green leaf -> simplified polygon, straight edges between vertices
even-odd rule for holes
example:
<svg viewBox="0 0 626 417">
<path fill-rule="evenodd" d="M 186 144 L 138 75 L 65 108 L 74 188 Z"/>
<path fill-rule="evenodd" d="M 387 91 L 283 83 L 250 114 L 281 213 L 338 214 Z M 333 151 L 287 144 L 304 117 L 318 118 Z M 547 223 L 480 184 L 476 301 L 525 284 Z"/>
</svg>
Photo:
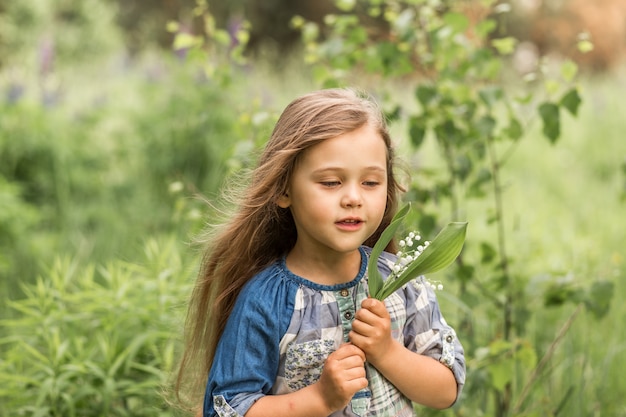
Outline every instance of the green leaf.
<svg viewBox="0 0 626 417">
<path fill-rule="evenodd" d="M 336 7 L 342 11 L 347 12 L 352 11 L 354 8 L 356 4 L 356 0 L 337 0 L 335 3 Z"/>
<path fill-rule="evenodd" d="M 412 144 L 417 148 L 419 148 L 423 142 L 425 136 L 426 130 L 426 126 L 424 117 L 418 116 L 412 116 L 409 121 L 409 134 Z"/>
<path fill-rule="evenodd" d="M 437 137 L 440 141 L 449 143 L 453 144 L 457 144 L 463 142 L 464 136 L 452 119 L 446 119 L 435 127 L 435 133 Z"/>
<path fill-rule="evenodd" d="M 428 273 L 433 273 L 443 269 L 450 265 L 460 253 L 464 243 L 467 229 L 467 222 L 452 222 L 447 225 L 424 250 L 417 259 L 411 262 L 400 276 L 393 280 L 388 279 L 384 284 L 381 293 L 369 293 L 372 297 L 383 300 L 413 279 Z"/>
<path fill-rule="evenodd" d="M 588 40 L 580 40 L 577 44 L 577 46 L 578 50 L 582 53 L 586 53 L 591 52 L 594 48 L 594 46 L 592 42 Z"/>
<path fill-rule="evenodd" d="M 466 154 L 459 154 L 454 158 L 454 162 L 453 171 L 455 175 L 464 182 L 472 171 L 473 167 L 472 159 Z"/>
<path fill-rule="evenodd" d="M 562 97 L 560 101 L 560 105 L 566 109 L 572 116 L 577 116 L 578 109 L 582 101 L 580 97 L 576 88 L 572 88 Z"/>
<path fill-rule="evenodd" d="M 500 54 L 505 55 L 509 55 L 513 53 L 517 44 L 517 39 L 513 37 L 503 37 L 505 38 L 496 39 L 492 40 L 492 45 Z"/>
<path fill-rule="evenodd" d="M 469 21 L 468 17 L 461 13 L 450 12 L 443 15 L 443 20 L 447 26 L 448 26 L 456 33 L 461 33 L 465 31 L 469 26 Z"/>
<path fill-rule="evenodd" d="M 481 263 L 484 264 L 492 262 L 496 257 L 497 253 L 493 246 L 487 242 L 481 242 L 480 245 L 481 259 Z"/>
<path fill-rule="evenodd" d="M 522 341 L 518 347 L 517 351 L 515 353 L 514 357 L 525 369 L 530 370 L 536 366 L 537 362 L 537 355 L 535 351 L 531 345 L 526 341 Z"/>
<path fill-rule="evenodd" d="M 416 96 L 418 100 L 422 106 L 427 107 L 433 100 L 437 95 L 437 91 L 435 87 L 426 85 L 421 85 L 416 88 Z"/>
<path fill-rule="evenodd" d="M 390 223 L 380 236 L 373 248 L 368 263 L 368 288 L 370 295 L 377 294 L 380 292 L 383 286 L 383 280 L 378 269 L 378 259 L 386 247 L 393 238 L 398 228 L 401 224 L 403 220 L 410 210 L 410 203 L 408 203 L 397 212 Z"/>
<path fill-rule="evenodd" d="M 523 134 L 523 128 L 521 124 L 518 119 L 512 116 L 510 120 L 510 124 L 509 125 L 505 130 L 505 134 L 509 137 L 514 140 L 517 140 L 521 138 Z"/>
<path fill-rule="evenodd" d="M 482 168 L 476 172 L 474 180 L 470 183 L 467 192 L 467 197 L 475 197 L 480 198 L 484 196 L 485 192 L 484 188 L 490 183 L 492 179 L 492 175 L 490 170 L 486 168 Z"/>
<path fill-rule="evenodd" d="M 390 111 L 385 111 L 385 119 L 389 122 L 391 122 L 396 121 L 400 119 L 401 113 L 402 108 L 398 105 L 397 105 Z"/>
<path fill-rule="evenodd" d="M 544 82 L 545 90 L 546 88 L 546 93 L 550 96 L 555 95 L 561 88 L 562 83 L 558 81 L 553 79 L 549 79 Z"/>
<path fill-rule="evenodd" d="M 176 35 L 173 44 L 173 49 L 176 50 L 191 48 L 201 44 L 202 40 L 198 37 L 190 34 L 181 32 Z"/>
<path fill-rule="evenodd" d="M 507 384 L 510 383 L 514 374 L 515 364 L 513 359 L 508 358 L 504 358 L 489 366 L 489 373 L 491 377 L 491 381 L 494 388 L 499 392 L 503 392 Z"/>
<path fill-rule="evenodd" d="M 614 283 L 609 281 L 597 281 L 592 284 L 585 302 L 587 307 L 597 319 L 604 317 L 608 312 L 610 308 L 610 304 L 614 291 Z"/>
<path fill-rule="evenodd" d="M 494 130 L 496 126 L 496 121 L 493 117 L 489 115 L 485 115 L 480 118 L 476 123 L 476 128 L 481 136 L 487 138 L 492 137 Z"/>
<path fill-rule="evenodd" d="M 538 110 L 541 117 L 543 123 L 543 127 L 542 131 L 545 136 L 549 139 L 552 144 L 556 143 L 556 142 L 560 135 L 560 119 L 559 108 L 556 104 L 549 102 L 545 102 L 539 106 Z"/>
<path fill-rule="evenodd" d="M 213 35 L 213 39 L 219 44 L 223 46 L 227 46 L 231 43 L 231 39 L 230 35 L 228 31 L 219 29 L 220 30 L 215 30 L 214 34 Z"/>
<path fill-rule="evenodd" d="M 491 108 L 497 104 L 497 102 L 503 99 L 504 95 L 502 88 L 498 87 L 490 86 L 492 87 L 485 87 L 479 91 L 479 96 L 483 102 L 487 105 L 487 107 Z"/>
<path fill-rule="evenodd" d="M 549 307 L 560 306 L 568 302 L 576 302 L 580 299 L 581 293 L 580 289 L 576 288 L 573 282 L 558 282 L 551 285 L 546 289 L 543 296 L 544 300 L 544 306 Z"/>
<path fill-rule="evenodd" d="M 484 38 L 492 32 L 497 28 L 497 24 L 495 20 L 491 19 L 486 19 L 476 24 L 475 31 L 480 38 Z"/>
<path fill-rule="evenodd" d="M 166 25 L 166 30 L 171 33 L 177 33 L 180 27 L 179 23 L 175 21 L 168 21 Z"/>
<path fill-rule="evenodd" d="M 294 16 L 293 16 L 290 22 L 290 28 L 297 29 L 301 29 L 307 21 L 300 15 L 296 15 Z"/>
<path fill-rule="evenodd" d="M 571 60 L 566 60 L 561 66 L 561 75 L 563 76 L 564 80 L 568 82 L 572 82 L 576 75 L 578 71 L 578 65 L 574 62 Z"/>
</svg>

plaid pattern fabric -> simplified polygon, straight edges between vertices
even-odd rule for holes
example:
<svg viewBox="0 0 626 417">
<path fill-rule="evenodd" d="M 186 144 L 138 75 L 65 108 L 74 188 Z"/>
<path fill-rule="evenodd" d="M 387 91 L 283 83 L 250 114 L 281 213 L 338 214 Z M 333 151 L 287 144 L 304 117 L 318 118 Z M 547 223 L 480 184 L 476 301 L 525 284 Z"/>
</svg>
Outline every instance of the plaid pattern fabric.
<svg viewBox="0 0 626 417">
<path fill-rule="evenodd" d="M 271 307 L 289 316 L 278 333 L 282 335 L 274 347 L 268 347 L 268 351 L 277 353 L 277 363 L 272 370 L 268 370 L 266 379 L 274 377 L 270 388 L 267 392 L 261 387 L 234 395 L 221 391 L 219 386 L 210 389 L 211 377 L 207 388 L 208 404 L 221 416 L 232 416 L 232 409 L 243 415 L 256 399 L 263 395 L 294 392 L 319 380 L 325 359 L 343 343 L 347 342 L 353 318 L 362 301 L 368 297 L 366 267 L 370 248 L 362 248 L 362 265 L 358 276 L 349 283 L 332 286 L 319 285 L 291 273 L 282 260 L 271 267 L 275 286 L 288 285 L 288 302 Z M 442 317 L 434 294 L 428 286 L 418 280 L 409 284 L 386 299 L 385 303 L 391 317 L 392 337 L 401 342 L 408 348 L 418 353 L 433 357 L 451 368 L 457 380 L 459 394 L 465 378 L 465 366 L 462 348 L 454 333 Z M 346 409 L 333 413 L 332 417 L 359 417 L 372 416 L 397 417 L 414 416 L 413 404 L 374 367 L 366 363 L 366 369 L 369 386 L 356 394 Z M 384 278 L 390 274 L 388 261 L 393 262 L 394 256 L 386 253 L 387 261 L 383 260 L 378 266 Z M 264 300 L 241 300 L 237 303 L 258 303 Z M 250 294 L 253 298 L 261 292 L 249 291 L 241 294 Z M 205 416 L 213 416 L 212 411 L 205 408 Z M 255 366 L 265 366 L 260 357 Z M 222 358 L 216 355 L 216 362 Z"/>
</svg>

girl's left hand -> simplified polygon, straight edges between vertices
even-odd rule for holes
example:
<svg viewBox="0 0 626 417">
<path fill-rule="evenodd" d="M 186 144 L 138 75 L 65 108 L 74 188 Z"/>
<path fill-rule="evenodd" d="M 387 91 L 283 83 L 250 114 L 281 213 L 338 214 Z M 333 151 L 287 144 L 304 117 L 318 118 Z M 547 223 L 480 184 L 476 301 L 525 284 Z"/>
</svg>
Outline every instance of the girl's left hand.
<svg viewBox="0 0 626 417">
<path fill-rule="evenodd" d="M 374 365 L 391 349 L 393 341 L 391 334 L 391 326 L 389 314 L 385 306 L 384 302 L 372 298 L 368 298 L 362 302 L 361 309 L 357 311 L 355 318 L 352 324 L 352 330 L 349 334 L 350 341 L 364 352 L 368 361 Z"/>
</svg>

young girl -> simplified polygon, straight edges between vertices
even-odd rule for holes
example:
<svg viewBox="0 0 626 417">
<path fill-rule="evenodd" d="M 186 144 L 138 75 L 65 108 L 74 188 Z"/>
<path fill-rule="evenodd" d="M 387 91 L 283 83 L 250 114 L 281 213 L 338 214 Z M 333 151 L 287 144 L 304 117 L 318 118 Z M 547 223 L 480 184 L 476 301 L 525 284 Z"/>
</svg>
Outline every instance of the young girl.
<svg viewBox="0 0 626 417">
<path fill-rule="evenodd" d="M 206 382 L 203 415 L 224 417 L 291 416 L 414 416 L 412 401 L 435 408 L 447 408 L 455 402 L 465 381 L 464 352 L 453 330 L 442 317 L 435 295 L 426 285 L 409 284 L 382 302 L 368 297 L 366 267 L 371 248 L 394 215 L 400 187 L 393 174 L 393 149 L 383 116 L 374 103 L 350 90 L 330 89 L 307 94 L 290 103 L 280 117 L 232 219 L 223 226 L 208 247 L 191 301 L 187 325 L 187 345 L 178 379 L 180 388 L 200 359 L 199 378 Z M 388 262 L 380 261 L 378 267 L 385 278 L 390 273 Z M 388 261 L 395 256 L 385 252 Z M 394 243 L 387 250 L 395 253 Z"/>
</svg>

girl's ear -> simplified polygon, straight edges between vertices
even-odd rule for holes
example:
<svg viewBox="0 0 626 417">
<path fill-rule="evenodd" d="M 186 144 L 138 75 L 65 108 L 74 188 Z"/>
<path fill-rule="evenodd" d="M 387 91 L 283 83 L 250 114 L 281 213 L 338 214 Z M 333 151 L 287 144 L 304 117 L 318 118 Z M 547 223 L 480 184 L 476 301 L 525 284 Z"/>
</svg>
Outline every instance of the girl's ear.
<svg viewBox="0 0 626 417">
<path fill-rule="evenodd" d="M 282 208 L 288 208 L 291 204 L 291 202 L 288 191 L 287 193 L 286 191 L 285 193 L 279 196 L 277 202 L 278 206 Z"/>
</svg>

